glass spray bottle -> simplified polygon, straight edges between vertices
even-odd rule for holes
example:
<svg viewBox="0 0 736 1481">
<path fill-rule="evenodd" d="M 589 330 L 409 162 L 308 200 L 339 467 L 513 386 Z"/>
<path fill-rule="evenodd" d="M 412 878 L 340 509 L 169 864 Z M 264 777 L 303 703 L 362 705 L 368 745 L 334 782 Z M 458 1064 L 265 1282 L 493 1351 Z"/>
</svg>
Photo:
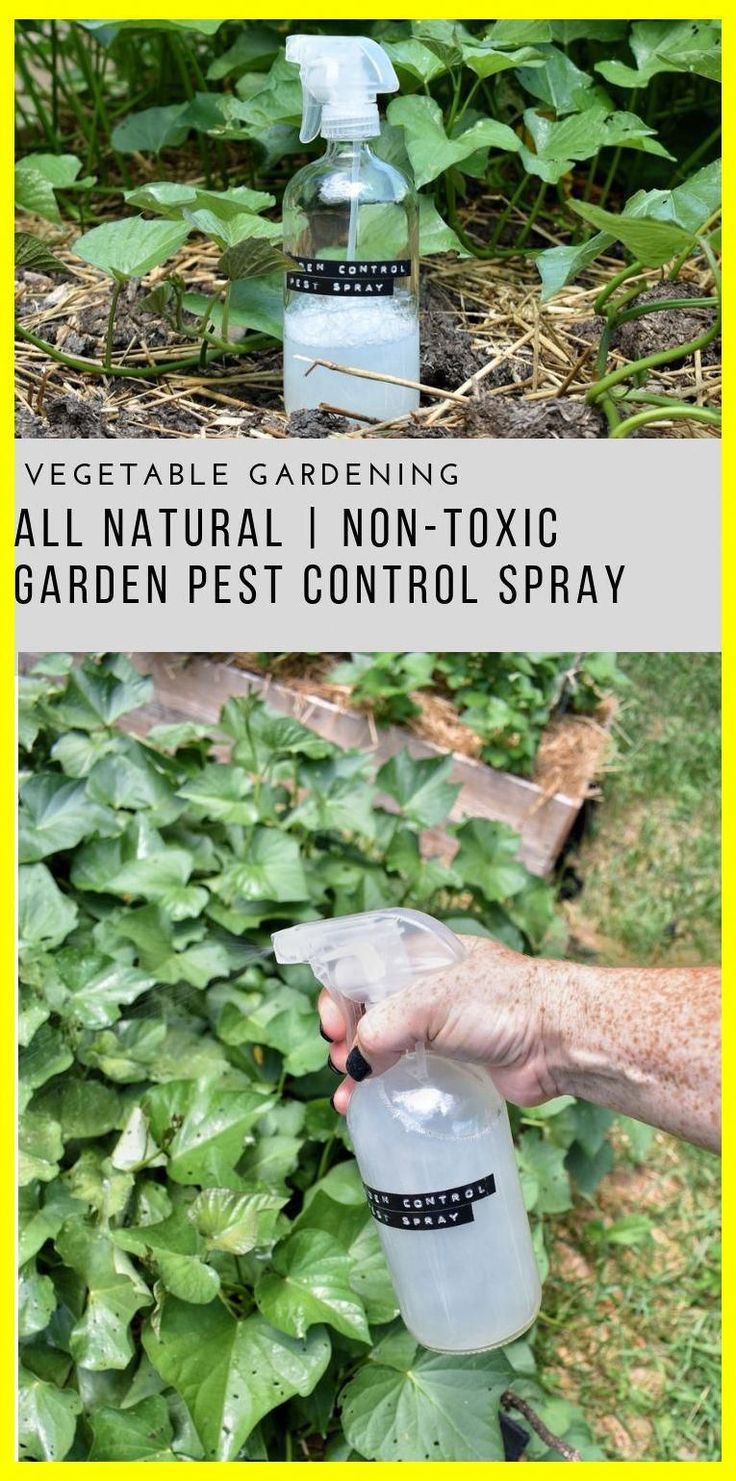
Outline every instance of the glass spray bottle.
<svg viewBox="0 0 736 1481">
<path fill-rule="evenodd" d="M 427 1348 L 448 1352 L 476 1352 L 509 1343 L 532 1323 L 539 1309 L 541 1289 L 509 1126 L 507 1110 L 488 1073 L 480 1067 L 449 1060 L 418 1045 L 387 1072 L 357 1084 L 350 1101 L 348 1123 L 370 1211 L 376 1222 L 404 1320 L 411 1333 Z M 279 963 L 306 962 L 339 1004 L 351 1043 L 363 1004 L 371 1005 L 434 972 L 446 971 L 464 957 L 462 945 L 449 929 L 425 913 L 391 908 L 336 919 L 308 922 L 275 933 L 272 939 Z"/>
<path fill-rule="evenodd" d="M 398 80 L 388 56 L 371 37 L 296 36 L 287 38 L 286 58 L 299 66 L 303 92 L 302 142 L 311 141 L 319 131 L 327 143 L 326 154 L 297 172 L 285 190 L 283 204 L 284 253 L 291 261 L 285 275 L 284 350 L 284 398 L 287 412 L 328 404 L 358 418 L 392 419 L 418 407 L 419 393 L 411 388 L 309 365 L 317 359 L 416 382 L 419 378 L 418 253 L 418 208 L 414 188 L 401 172 L 374 154 L 369 143 L 381 133 L 376 95 L 397 90 Z"/>
</svg>

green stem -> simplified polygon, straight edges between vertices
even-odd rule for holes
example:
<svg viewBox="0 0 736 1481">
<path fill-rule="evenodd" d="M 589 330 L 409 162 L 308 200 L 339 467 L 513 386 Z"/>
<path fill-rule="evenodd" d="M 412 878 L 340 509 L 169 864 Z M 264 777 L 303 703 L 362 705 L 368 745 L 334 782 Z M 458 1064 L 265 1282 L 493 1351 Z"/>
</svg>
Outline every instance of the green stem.
<svg viewBox="0 0 736 1481">
<path fill-rule="evenodd" d="M 698 145 L 675 170 L 670 183 L 671 190 L 679 180 L 687 178 L 693 167 L 719 138 L 721 133 L 721 124 L 719 123 L 705 139 L 701 141 Z"/>
<path fill-rule="evenodd" d="M 683 266 L 692 254 L 692 247 L 689 246 L 677 256 L 667 276 L 669 281 L 674 281 L 678 278 Z M 699 235 L 703 236 L 721 215 L 722 206 L 719 206 L 705 222 L 699 230 Z"/>
<path fill-rule="evenodd" d="M 120 295 L 124 284 L 120 281 L 116 281 L 112 293 L 107 325 L 103 364 L 105 370 L 109 371 L 112 361 L 113 339 L 116 310 Z"/>
<path fill-rule="evenodd" d="M 713 307 L 717 301 L 712 296 L 708 297 L 673 299 L 663 299 L 658 301 L 635 306 L 620 313 L 615 309 L 616 328 L 622 324 L 643 316 L 654 313 L 673 310 L 685 310 L 703 307 Z"/>
<path fill-rule="evenodd" d="M 223 303 L 220 328 L 220 339 L 227 342 L 229 337 L 229 321 L 230 301 L 232 282 L 228 280 L 223 299 Z"/>
<path fill-rule="evenodd" d="M 190 101 L 194 100 L 195 92 L 187 66 L 187 53 L 178 36 L 169 36 L 168 39 L 179 71 L 186 97 Z M 203 134 L 197 131 L 197 142 L 204 173 L 207 189 L 212 188 L 211 160 L 208 144 Z"/>
<path fill-rule="evenodd" d="M 623 439 L 642 427 L 658 421 L 667 420 L 682 420 L 686 419 L 698 421 L 712 425 L 720 426 L 721 418 L 718 412 L 705 408 L 699 408 L 682 405 L 676 405 L 669 408 L 654 408 L 642 411 L 619 423 L 617 427 L 611 431 L 611 438 Z"/>
<path fill-rule="evenodd" d="M 605 178 L 598 204 L 602 208 L 604 207 L 613 184 L 620 161 L 622 149 L 619 145 L 614 151 L 611 163 Z"/>
<path fill-rule="evenodd" d="M 588 202 L 590 198 L 595 180 L 598 165 L 600 157 L 600 149 L 593 158 L 588 174 L 583 194 L 583 201 Z"/>
<path fill-rule="evenodd" d="M 528 178 L 526 174 L 523 174 L 497 222 L 490 244 L 491 249 L 495 248 L 499 243 L 502 232 L 527 185 Z"/>
<path fill-rule="evenodd" d="M 713 325 L 696 338 L 686 343 L 657 352 L 633 362 L 629 362 L 608 374 L 589 388 L 585 399 L 592 403 L 596 401 L 605 393 L 620 383 L 637 375 L 688 357 L 705 348 L 716 338 L 721 326 L 721 310 L 720 299 L 718 309 Z"/>
<path fill-rule="evenodd" d="M 643 271 L 643 263 L 637 260 L 618 271 L 608 282 L 595 299 L 593 309 L 595 315 L 602 314 L 605 304 L 620 285 L 631 277 Z"/>
<path fill-rule="evenodd" d="M 333 1132 L 326 1141 L 323 1149 L 318 1167 L 316 1181 L 319 1181 L 326 1173 L 330 1164 L 330 1158 L 332 1149 L 336 1140 L 336 1133 Z"/>
<path fill-rule="evenodd" d="M 112 364 L 108 366 L 92 360 L 68 355 L 16 322 L 15 331 L 18 337 L 38 348 L 55 361 L 87 374 L 140 379 L 154 379 L 158 377 L 181 372 L 197 367 L 200 363 L 200 354 L 167 363 L 157 363 L 139 368 Z M 216 346 L 207 357 L 207 364 L 231 354 L 246 354 L 274 343 L 269 336 L 254 335 L 237 343 L 231 343 L 226 346 Z"/>
<path fill-rule="evenodd" d="M 36 115 L 47 143 L 56 151 L 58 141 L 48 115 L 35 84 L 31 73 L 26 63 L 22 48 L 19 44 L 16 56 L 16 64 L 22 80 L 35 109 Z"/>
<path fill-rule="evenodd" d="M 461 118 L 469 107 L 470 103 L 481 84 L 483 80 L 479 75 L 470 88 L 455 117 L 456 122 Z"/>
<path fill-rule="evenodd" d="M 543 204 L 547 189 L 547 182 L 541 181 L 530 212 L 527 218 L 526 222 L 517 242 L 517 248 L 521 249 L 527 241 L 534 224 Z"/>
</svg>

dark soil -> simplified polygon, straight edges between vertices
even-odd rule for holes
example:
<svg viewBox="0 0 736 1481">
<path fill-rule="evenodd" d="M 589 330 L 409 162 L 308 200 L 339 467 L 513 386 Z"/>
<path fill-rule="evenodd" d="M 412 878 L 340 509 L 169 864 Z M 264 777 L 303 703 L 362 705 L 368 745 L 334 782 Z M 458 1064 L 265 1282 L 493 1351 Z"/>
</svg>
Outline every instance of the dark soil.
<svg viewBox="0 0 736 1481">
<path fill-rule="evenodd" d="M 661 310 L 630 321 L 621 326 L 612 341 L 629 360 L 636 360 L 665 349 L 686 343 L 698 337 L 713 323 L 715 308 L 696 307 L 691 310 Z M 700 296 L 699 291 L 690 284 L 681 282 L 661 282 L 639 295 L 631 306 Z M 702 351 L 703 364 L 718 364 L 720 357 L 720 336 Z"/>
<path fill-rule="evenodd" d="M 484 395 L 482 389 L 465 413 L 465 436 L 472 437 L 555 439 L 565 438 L 590 439 L 605 436 L 605 423 L 603 417 L 593 408 L 573 398 L 562 397 L 531 403 L 519 399 Z"/>
</svg>

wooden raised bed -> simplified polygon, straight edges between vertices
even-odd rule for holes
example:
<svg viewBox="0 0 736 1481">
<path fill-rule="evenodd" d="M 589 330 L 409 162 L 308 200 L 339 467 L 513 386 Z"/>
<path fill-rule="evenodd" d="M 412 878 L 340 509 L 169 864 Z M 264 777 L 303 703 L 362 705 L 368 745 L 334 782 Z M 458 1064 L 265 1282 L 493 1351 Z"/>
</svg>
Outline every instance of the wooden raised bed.
<svg viewBox="0 0 736 1481">
<path fill-rule="evenodd" d="M 448 754 L 444 749 L 395 725 L 378 729 L 370 716 L 347 710 L 321 697 L 229 664 L 198 655 L 156 654 L 131 654 L 136 665 L 154 678 L 155 700 L 125 719 L 126 728 L 143 735 L 155 723 L 191 720 L 212 724 L 216 722 L 221 706 L 231 697 L 257 692 L 275 709 L 299 720 L 326 739 L 345 749 L 356 748 L 374 753 L 376 768 L 404 746 L 416 758 Z M 531 872 L 543 877 L 552 870 L 592 784 L 607 744 L 607 723 L 576 716 L 568 723 L 596 731 L 601 744 L 585 748 L 585 761 L 575 797 L 487 766 L 483 762 L 453 753 L 452 780 L 461 787 L 450 817 L 474 816 L 507 823 L 520 834 L 520 856 Z M 424 853 L 450 859 L 457 845 L 442 828 L 425 830 L 422 843 Z"/>
</svg>

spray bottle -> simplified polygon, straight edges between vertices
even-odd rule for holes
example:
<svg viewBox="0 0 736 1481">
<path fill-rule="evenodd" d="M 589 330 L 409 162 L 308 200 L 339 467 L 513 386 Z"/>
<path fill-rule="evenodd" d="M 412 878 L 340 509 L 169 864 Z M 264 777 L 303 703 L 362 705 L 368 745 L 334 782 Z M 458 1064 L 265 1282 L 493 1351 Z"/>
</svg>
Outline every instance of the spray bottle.
<svg viewBox="0 0 736 1481">
<path fill-rule="evenodd" d="M 376 1221 L 404 1321 L 413 1335 L 427 1348 L 448 1352 L 475 1352 L 503 1345 L 520 1335 L 535 1319 L 542 1294 L 505 1106 L 485 1069 L 444 1058 L 418 1044 L 391 1069 L 356 1086 L 349 1104 L 348 1123 L 371 1214 Z M 425 914 L 407 909 L 389 908 L 328 920 L 316 920 L 276 932 L 272 938 L 277 962 L 307 963 L 341 1009 L 351 1044 L 363 1005 L 375 1004 L 413 982 L 459 963 L 465 952 L 459 940 L 447 927 Z"/>
<path fill-rule="evenodd" d="M 415 190 L 402 173 L 375 155 L 369 144 L 380 132 L 377 95 L 397 90 L 398 80 L 386 52 L 372 38 L 293 35 L 286 40 L 286 58 L 300 68 L 303 94 L 301 141 L 310 142 L 319 132 L 327 142 L 327 153 L 297 172 L 285 190 L 283 205 L 284 252 L 291 261 L 285 275 L 284 358 L 284 398 L 287 412 L 328 404 L 357 416 L 389 420 L 417 408 L 419 393 L 407 387 L 310 366 L 315 359 L 419 381 L 418 279 L 418 211 Z"/>
</svg>

